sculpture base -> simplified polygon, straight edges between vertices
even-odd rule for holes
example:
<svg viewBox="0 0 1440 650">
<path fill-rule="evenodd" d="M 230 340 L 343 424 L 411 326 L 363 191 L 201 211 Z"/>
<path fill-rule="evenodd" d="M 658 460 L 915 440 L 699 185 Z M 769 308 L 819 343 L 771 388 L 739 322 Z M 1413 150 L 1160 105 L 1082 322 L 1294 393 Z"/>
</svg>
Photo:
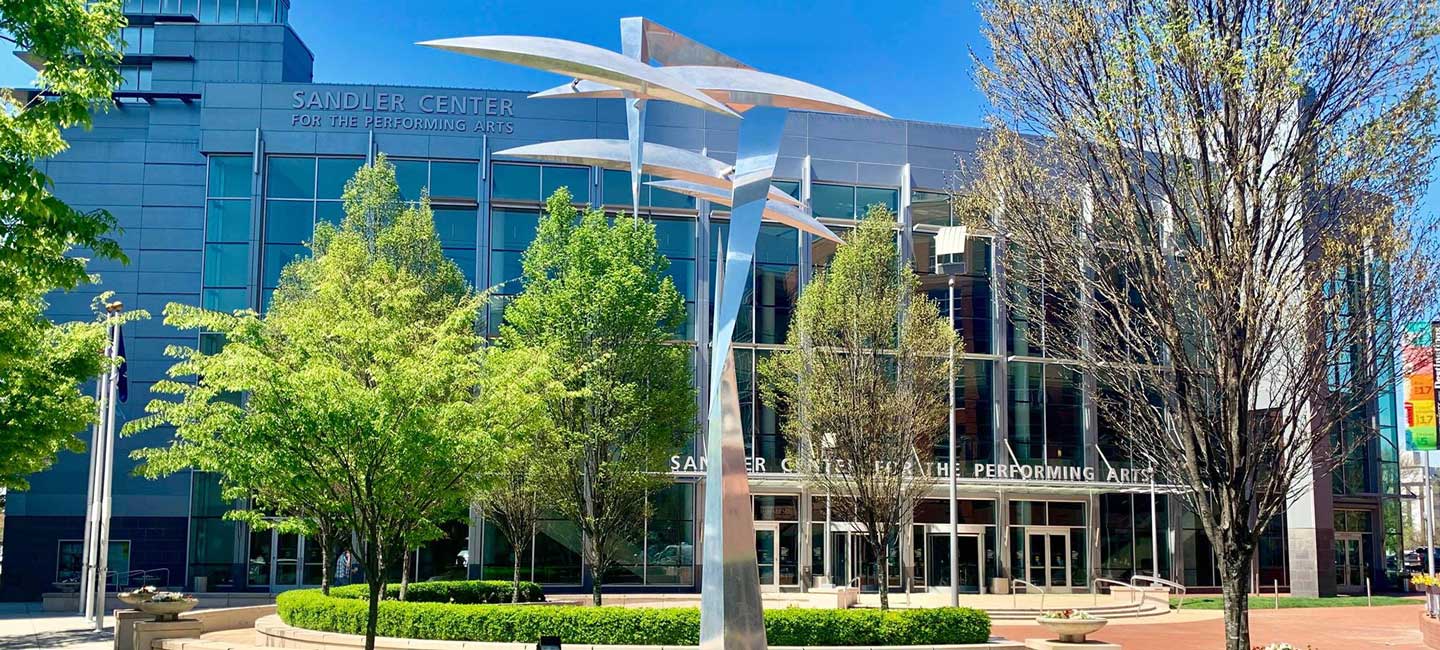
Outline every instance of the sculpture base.
<svg viewBox="0 0 1440 650">
<path fill-rule="evenodd" d="M 1078 642 L 1070 642 L 1057 640 L 1032 638 L 1025 640 L 1025 647 L 1034 650 L 1120 650 L 1121 645 L 1093 640 Z"/>
</svg>

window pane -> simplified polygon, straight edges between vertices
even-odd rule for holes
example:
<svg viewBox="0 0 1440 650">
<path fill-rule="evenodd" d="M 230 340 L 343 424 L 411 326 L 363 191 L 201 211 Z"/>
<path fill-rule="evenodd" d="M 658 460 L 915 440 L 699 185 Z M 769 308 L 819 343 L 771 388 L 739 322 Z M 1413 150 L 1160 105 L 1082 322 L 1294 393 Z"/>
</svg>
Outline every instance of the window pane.
<svg viewBox="0 0 1440 650">
<path fill-rule="evenodd" d="M 250 186 L 251 174 L 251 156 L 211 156 L 209 162 L 209 185 L 208 194 L 212 197 L 247 198 L 251 196 Z"/>
<path fill-rule="evenodd" d="M 356 158 L 322 158 L 317 161 L 317 198 L 326 199 L 338 199 L 342 197 L 345 184 L 350 180 L 364 163 L 364 159 Z"/>
<path fill-rule="evenodd" d="M 315 223 L 327 222 L 339 227 L 343 220 L 345 215 L 343 202 L 335 201 L 322 201 L 316 203 Z"/>
<path fill-rule="evenodd" d="M 688 220 L 666 219 L 654 219 L 659 251 L 670 258 L 695 258 L 695 222 Z"/>
<path fill-rule="evenodd" d="M 247 290 L 238 288 L 220 289 L 208 288 L 203 290 L 201 303 L 204 309 L 229 313 L 238 310 L 249 308 Z"/>
<path fill-rule="evenodd" d="M 309 252 L 308 248 L 298 245 L 281 244 L 277 245 L 265 245 L 265 253 L 263 287 L 268 290 L 278 286 L 281 273 L 284 267 L 294 260 L 303 258 L 308 256 Z"/>
<path fill-rule="evenodd" d="M 796 199 L 800 198 L 800 182 L 796 181 L 772 180 L 772 186 L 778 189 Z"/>
<path fill-rule="evenodd" d="M 462 162 L 432 162 L 431 167 L 431 196 L 437 198 L 466 199 L 476 199 L 478 178 L 476 163 Z"/>
<path fill-rule="evenodd" d="M 667 273 L 672 279 L 677 289 L 687 302 L 696 300 L 695 289 L 695 263 L 690 260 L 671 260 Z"/>
<path fill-rule="evenodd" d="M 248 284 L 248 244 L 207 244 L 205 248 L 204 273 L 204 284 L 208 286 L 244 286 Z"/>
<path fill-rule="evenodd" d="M 208 202 L 206 226 L 206 242 L 241 242 L 248 241 L 250 232 L 250 201 L 246 199 L 231 199 L 229 200 L 212 200 Z"/>
<path fill-rule="evenodd" d="M 314 205 L 311 201 L 278 201 L 272 200 L 266 202 L 265 239 L 266 243 L 284 243 L 297 244 L 310 240 L 312 236 L 314 219 L 313 215 Z"/>
<path fill-rule="evenodd" d="M 602 194 L 604 204 L 608 205 L 625 206 L 632 205 L 630 182 L 630 176 L 628 172 L 607 169 L 602 171 Z"/>
<path fill-rule="evenodd" d="M 492 251 L 490 267 L 490 283 L 497 286 L 496 293 L 511 294 L 520 293 L 522 286 L 521 279 L 522 271 L 521 260 L 523 253 L 516 251 Z"/>
<path fill-rule="evenodd" d="M 549 198 L 558 188 L 563 186 L 568 188 L 575 203 L 586 203 L 590 202 L 589 189 L 589 168 L 560 167 L 544 166 L 543 174 L 542 200 Z"/>
<path fill-rule="evenodd" d="M 766 224 L 761 226 L 757 242 L 755 260 L 760 263 L 798 264 L 798 231 L 793 228 Z"/>
<path fill-rule="evenodd" d="M 444 255 L 458 266 L 469 284 L 473 286 L 476 284 L 476 251 L 472 248 L 470 249 L 444 249 Z"/>
<path fill-rule="evenodd" d="M 236 22 L 236 0 L 219 0 L 219 8 L 220 6 L 218 21 L 222 23 L 232 23 Z"/>
<path fill-rule="evenodd" d="M 491 211 L 491 246 L 496 249 L 523 250 L 533 241 L 538 224 L 539 213 L 532 210 L 521 210 L 498 208 Z"/>
<path fill-rule="evenodd" d="M 267 197 L 278 198 L 313 198 L 315 181 L 315 158 L 271 157 L 268 162 L 267 179 Z"/>
<path fill-rule="evenodd" d="M 274 0 L 259 0 L 258 9 L 258 22 L 267 23 L 273 22 L 274 18 Z"/>
<path fill-rule="evenodd" d="M 254 22 L 256 18 L 256 0 L 239 0 L 239 12 L 236 21 L 244 23 Z"/>
<path fill-rule="evenodd" d="M 680 209 L 694 209 L 696 201 L 693 197 L 662 189 L 652 187 L 650 190 L 650 204 L 654 207 Z"/>
<path fill-rule="evenodd" d="M 428 185 L 428 165 L 427 161 L 399 160 L 390 162 L 395 166 L 397 182 L 402 199 L 408 201 L 419 201 L 423 189 Z"/>
<path fill-rule="evenodd" d="M 855 195 L 854 188 L 849 186 L 814 183 L 812 187 L 812 196 L 813 214 L 817 217 L 843 219 L 855 219 Z"/>
<path fill-rule="evenodd" d="M 535 165 L 521 165 L 497 163 L 492 167 L 493 198 L 498 199 L 537 201 L 543 200 L 540 193 L 540 167 Z"/>
<path fill-rule="evenodd" d="M 864 216 L 870 206 L 877 203 L 885 206 L 893 215 L 898 209 L 898 190 L 892 189 L 857 187 L 856 190 L 857 218 Z"/>
<path fill-rule="evenodd" d="M 443 247 L 474 247 L 476 243 L 476 209 L 469 208 L 437 207 L 432 210 L 437 234 Z"/>
<path fill-rule="evenodd" d="M 216 0 L 200 0 L 200 11 L 199 20 L 203 22 L 214 22 L 217 17 L 216 9 L 217 5 Z"/>
</svg>

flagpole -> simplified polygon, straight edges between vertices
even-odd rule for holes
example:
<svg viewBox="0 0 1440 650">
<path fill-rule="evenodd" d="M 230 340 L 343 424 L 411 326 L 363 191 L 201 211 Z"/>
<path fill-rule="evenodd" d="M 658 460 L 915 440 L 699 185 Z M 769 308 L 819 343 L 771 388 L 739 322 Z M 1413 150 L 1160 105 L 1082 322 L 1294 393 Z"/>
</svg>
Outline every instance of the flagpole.
<svg viewBox="0 0 1440 650">
<path fill-rule="evenodd" d="M 89 597 L 95 569 L 95 486 L 98 486 L 99 456 L 103 451 L 99 447 L 99 431 L 105 424 L 105 376 L 109 375 L 109 368 L 95 380 L 95 425 L 91 429 L 91 445 L 89 445 L 89 459 L 91 465 L 85 486 L 85 545 L 81 555 L 80 598 L 75 603 L 77 613 L 89 618 Z M 109 330 L 105 334 L 105 357 L 109 358 Z"/>
<path fill-rule="evenodd" d="M 96 552 L 97 559 L 94 628 L 97 632 L 103 630 L 105 618 L 106 586 L 108 579 L 108 555 L 112 501 L 116 404 L 119 369 L 113 366 L 113 361 L 118 354 L 120 333 L 120 322 L 118 317 L 123 308 L 122 302 L 115 302 L 106 307 L 110 314 L 110 326 L 112 371 L 108 374 L 106 385 L 105 444 L 104 465 L 101 474 L 99 517 L 99 534 Z"/>
</svg>

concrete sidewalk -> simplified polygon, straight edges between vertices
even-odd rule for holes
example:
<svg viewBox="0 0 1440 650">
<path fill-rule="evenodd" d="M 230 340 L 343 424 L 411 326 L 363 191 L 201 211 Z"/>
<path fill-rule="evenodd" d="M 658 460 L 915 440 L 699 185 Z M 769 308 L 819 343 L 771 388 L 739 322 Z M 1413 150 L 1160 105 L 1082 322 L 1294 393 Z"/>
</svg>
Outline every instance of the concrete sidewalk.
<svg viewBox="0 0 1440 650">
<path fill-rule="evenodd" d="M 32 603 L 0 603 L 0 650 L 22 650 L 60 648 L 83 650 L 107 650 L 113 646 L 113 617 L 106 617 L 104 631 L 95 632 L 92 625 L 77 614 L 63 614 L 42 611 L 40 602 Z"/>
</svg>

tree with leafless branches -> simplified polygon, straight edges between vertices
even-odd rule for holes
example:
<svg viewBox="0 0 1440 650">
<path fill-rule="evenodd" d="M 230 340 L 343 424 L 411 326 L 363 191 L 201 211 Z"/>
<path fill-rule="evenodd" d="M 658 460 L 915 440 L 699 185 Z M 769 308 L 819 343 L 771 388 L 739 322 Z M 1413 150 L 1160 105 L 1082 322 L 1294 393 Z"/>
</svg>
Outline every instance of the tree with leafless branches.
<svg viewBox="0 0 1440 650">
<path fill-rule="evenodd" d="M 1436 11 L 1430 0 L 980 0 L 991 57 L 976 60 L 981 85 L 995 110 L 995 133 L 957 173 L 955 206 L 970 225 L 992 231 L 1003 254 L 1004 303 L 1012 325 L 1051 355 L 1074 360 L 1096 380 L 1093 403 L 1138 467 L 1153 467 L 1159 481 L 1176 485 L 1216 550 L 1224 595 L 1227 649 L 1250 648 L 1246 600 L 1252 559 L 1262 530 L 1305 490 L 1330 490 L 1328 471 L 1376 430 L 1376 405 L 1398 375 L 1397 343 L 1406 322 L 1426 317 L 1436 290 L 1435 227 L 1417 213 L 1432 164 L 1437 100 L 1433 72 Z"/>
</svg>

